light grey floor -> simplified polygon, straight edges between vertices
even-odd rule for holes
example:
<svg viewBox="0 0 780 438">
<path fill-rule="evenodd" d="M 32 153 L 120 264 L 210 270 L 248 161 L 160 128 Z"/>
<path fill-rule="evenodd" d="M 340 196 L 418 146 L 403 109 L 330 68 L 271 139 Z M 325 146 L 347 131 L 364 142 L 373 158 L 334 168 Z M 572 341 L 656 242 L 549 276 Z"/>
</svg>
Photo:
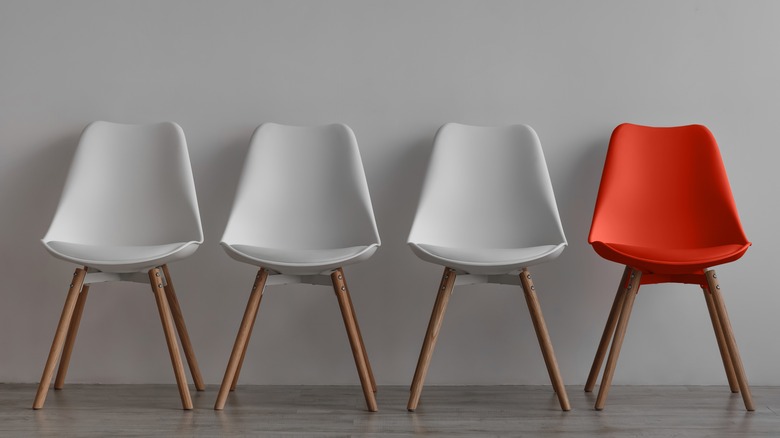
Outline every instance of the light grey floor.
<svg viewBox="0 0 780 438">
<path fill-rule="evenodd" d="M 62 391 L 50 391 L 45 408 L 35 412 L 31 408 L 36 385 L 0 384 L 0 436 L 102 437 L 121 436 L 209 437 L 218 436 L 316 436 L 339 437 L 461 436 L 480 437 L 503 436 L 555 437 L 559 436 L 640 437 L 780 437 L 780 387 L 752 387 L 757 411 L 746 413 L 740 396 L 729 392 L 727 387 L 680 387 L 616 386 L 612 388 L 606 411 L 594 412 L 595 394 L 585 394 L 580 387 L 567 387 L 574 410 L 562 413 L 550 386 L 483 386 L 425 387 L 418 411 L 410 414 L 405 408 L 409 390 L 404 387 L 380 387 L 377 395 L 379 413 L 367 413 L 359 386 L 241 386 L 230 396 L 224 412 L 212 411 L 217 389 L 212 385 L 204 392 L 193 392 L 194 411 L 183 411 L 174 385 L 69 385 Z"/>
</svg>

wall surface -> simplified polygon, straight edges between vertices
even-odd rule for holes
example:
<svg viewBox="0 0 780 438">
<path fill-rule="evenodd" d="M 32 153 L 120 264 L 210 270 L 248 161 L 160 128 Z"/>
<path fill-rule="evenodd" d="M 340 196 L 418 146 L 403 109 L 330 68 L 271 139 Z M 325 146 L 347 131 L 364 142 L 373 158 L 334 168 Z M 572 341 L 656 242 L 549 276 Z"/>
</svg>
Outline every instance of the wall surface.
<svg viewBox="0 0 780 438">
<path fill-rule="evenodd" d="M 74 267 L 48 255 L 39 241 L 50 223 L 81 129 L 93 119 L 135 123 L 170 120 L 180 123 L 187 136 L 207 241 L 193 257 L 170 266 L 206 382 L 220 382 L 256 270 L 227 258 L 219 244 L 251 133 L 262 121 L 304 125 L 344 122 L 353 128 L 360 144 L 383 244 L 372 260 L 346 269 L 368 350 L 379 384 L 410 383 L 442 269 L 417 259 L 405 245 L 436 128 L 447 122 L 492 125 L 527 123 L 537 130 L 544 148 L 570 246 L 557 261 L 535 268 L 536 286 L 566 384 L 584 384 L 623 267 L 600 259 L 586 242 L 609 135 L 621 121 L 652 125 L 706 124 L 718 139 L 746 232 L 754 244 L 741 261 L 719 268 L 721 283 L 751 384 L 780 385 L 780 298 L 773 278 L 779 244 L 778 221 L 777 123 L 780 118 L 780 1 L 327 1 L 1 1 L 0 8 L 0 382 L 33 382 L 39 380 Z M 430 384 L 549 384 L 521 289 L 507 286 L 469 286 L 455 290 L 427 379 Z M 303 286 L 270 289 L 265 295 L 241 379 L 252 384 L 357 384 L 357 377 L 335 298 L 329 289 Z M 726 382 L 702 293 L 691 285 L 649 286 L 639 295 L 615 378 L 615 384 L 722 384 Z M 68 376 L 71 382 L 173 383 L 173 375 L 150 288 L 130 283 L 92 287 Z"/>
</svg>

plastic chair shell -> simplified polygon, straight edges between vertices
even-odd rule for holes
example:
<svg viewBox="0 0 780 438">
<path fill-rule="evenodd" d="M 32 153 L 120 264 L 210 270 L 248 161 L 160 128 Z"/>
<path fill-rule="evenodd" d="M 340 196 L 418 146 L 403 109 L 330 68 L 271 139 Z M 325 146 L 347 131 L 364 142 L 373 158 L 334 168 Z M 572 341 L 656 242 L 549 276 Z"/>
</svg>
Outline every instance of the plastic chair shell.
<svg viewBox="0 0 780 438">
<path fill-rule="evenodd" d="M 191 168 L 184 134 L 180 126 L 171 122 L 135 125 L 98 121 L 90 124 L 84 129 L 67 178 L 59 204 L 49 229 L 42 241 L 47 250 L 57 258 L 108 272 L 135 272 L 149 269 L 188 256 L 204 241 Z"/>
<path fill-rule="evenodd" d="M 612 134 L 597 199 L 589 240 L 598 254 L 607 259 L 652 273 L 671 274 L 700 273 L 703 269 L 735 260 L 741 257 L 750 245 L 741 225 L 717 143 L 709 130 L 701 125 L 673 127 L 650 127 L 625 123 L 617 127 Z"/>
<path fill-rule="evenodd" d="M 437 133 L 417 211 L 408 241 L 414 253 L 424 260 L 475 274 L 505 274 L 557 257 L 567 245 L 540 141 L 535 131 L 528 125 L 516 125 L 501 127 L 482 127 L 451 123 L 441 127 Z"/>
<path fill-rule="evenodd" d="M 258 127 L 252 137 L 230 216 L 221 243 L 226 252 L 234 259 L 285 274 L 317 274 L 369 258 L 381 244 L 357 142 L 352 130 L 344 124 L 305 127 L 266 123 Z"/>
</svg>

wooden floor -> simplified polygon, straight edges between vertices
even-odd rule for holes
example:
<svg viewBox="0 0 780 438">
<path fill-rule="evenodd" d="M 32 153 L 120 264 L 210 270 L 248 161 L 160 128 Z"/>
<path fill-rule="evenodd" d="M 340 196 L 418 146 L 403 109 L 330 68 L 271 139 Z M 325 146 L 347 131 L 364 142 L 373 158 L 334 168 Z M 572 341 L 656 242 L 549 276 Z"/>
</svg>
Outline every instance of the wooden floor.
<svg viewBox="0 0 780 438">
<path fill-rule="evenodd" d="M 756 412 L 745 412 L 740 396 L 729 392 L 727 387 L 680 387 L 615 386 L 611 390 L 606 410 L 594 412 L 595 394 L 585 394 L 580 387 L 568 387 L 573 410 L 567 413 L 561 412 L 550 386 L 485 386 L 425 387 L 417 413 L 408 413 L 405 408 L 409 392 L 407 387 L 380 387 L 377 394 L 379 413 L 367 413 L 360 386 L 241 386 L 229 397 L 225 410 L 220 412 L 212 410 L 218 388 L 210 385 L 205 392 L 193 392 L 194 411 L 182 411 L 175 385 L 69 385 L 62 391 L 50 391 L 44 410 L 31 410 L 36 385 L 0 384 L 0 437 L 71 437 L 152 436 L 176 437 L 253 436 L 399 437 L 404 436 L 458 436 L 481 437 L 510 436 L 548 437 L 568 436 L 631 437 L 780 437 L 780 387 L 753 387 Z"/>
</svg>

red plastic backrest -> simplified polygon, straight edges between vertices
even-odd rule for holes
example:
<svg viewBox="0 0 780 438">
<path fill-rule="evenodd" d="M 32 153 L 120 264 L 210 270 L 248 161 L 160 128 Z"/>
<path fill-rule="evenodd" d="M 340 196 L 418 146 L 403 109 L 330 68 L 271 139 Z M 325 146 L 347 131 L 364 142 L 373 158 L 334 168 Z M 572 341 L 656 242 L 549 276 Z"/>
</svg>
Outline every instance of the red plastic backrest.
<svg viewBox="0 0 780 438">
<path fill-rule="evenodd" d="M 622 124 L 613 131 L 603 172 L 588 242 L 614 243 L 659 248 L 695 248 L 727 244 L 747 244 L 748 240 L 743 231 L 717 144 L 711 132 L 702 125 L 658 128 L 628 124 Z"/>
</svg>

